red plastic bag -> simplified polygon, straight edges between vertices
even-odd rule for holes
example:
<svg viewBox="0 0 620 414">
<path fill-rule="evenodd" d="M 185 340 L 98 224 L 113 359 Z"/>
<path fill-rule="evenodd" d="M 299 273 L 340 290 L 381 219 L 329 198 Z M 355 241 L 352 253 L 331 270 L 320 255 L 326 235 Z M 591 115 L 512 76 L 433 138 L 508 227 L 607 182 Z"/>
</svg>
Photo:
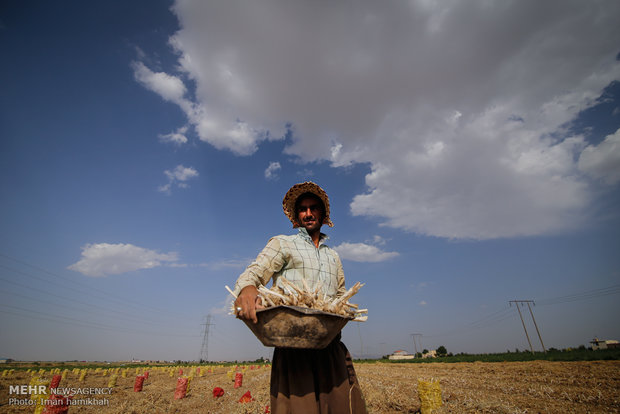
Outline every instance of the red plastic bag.
<svg viewBox="0 0 620 414">
<path fill-rule="evenodd" d="M 141 375 L 137 375 L 135 380 L 134 387 L 134 392 L 141 392 L 143 387 L 143 382 L 144 384 L 145 377 Z"/>
<path fill-rule="evenodd" d="M 218 398 L 224 395 L 224 393 L 225 393 L 223 389 L 219 387 L 215 387 L 213 390 L 213 396 L 214 398 Z"/>
<path fill-rule="evenodd" d="M 69 409 L 71 400 L 74 395 L 66 396 L 54 394 L 49 397 L 49 399 L 45 403 L 45 407 L 42 414 L 67 414 Z"/>
<path fill-rule="evenodd" d="M 254 401 L 254 399 L 251 395 L 251 391 L 247 391 L 239 400 L 240 403 L 245 403 L 249 402 Z"/>
<path fill-rule="evenodd" d="M 240 388 L 242 385 L 243 378 L 243 374 L 241 373 L 236 373 L 235 376 L 234 384 L 234 388 Z"/>
<path fill-rule="evenodd" d="M 181 399 L 185 397 L 186 395 L 188 383 L 188 378 L 186 377 L 179 377 L 177 383 L 176 389 L 174 394 L 174 398 L 177 399 Z"/>
<path fill-rule="evenodd" d="M 50 384 L 50 388 L 54 389 L 58 387 L 62 378 L 63 377 L 59 374 L 55 375 L 54 375 L 52 379 Z"/>
</svg>

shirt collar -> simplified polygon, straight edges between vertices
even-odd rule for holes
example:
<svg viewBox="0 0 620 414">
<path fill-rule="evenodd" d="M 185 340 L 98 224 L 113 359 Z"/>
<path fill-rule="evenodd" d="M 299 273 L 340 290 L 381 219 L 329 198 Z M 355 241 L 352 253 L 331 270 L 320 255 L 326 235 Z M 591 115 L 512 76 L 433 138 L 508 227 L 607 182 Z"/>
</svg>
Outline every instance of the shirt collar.
<svg viewBox="0 0 620 414">
<path fill-rule="evenodd" d="M 298 233 L 300 237 L 301 237 L 308 242 L 314 245 L 314 243 L 312 240 L 305 227 L 299 227 Z M 322 233 L 320 233 L 319 242 L 319 246 L 320 246 L 326 242 L 329 238 L 326 234 Z"/>
</svg>

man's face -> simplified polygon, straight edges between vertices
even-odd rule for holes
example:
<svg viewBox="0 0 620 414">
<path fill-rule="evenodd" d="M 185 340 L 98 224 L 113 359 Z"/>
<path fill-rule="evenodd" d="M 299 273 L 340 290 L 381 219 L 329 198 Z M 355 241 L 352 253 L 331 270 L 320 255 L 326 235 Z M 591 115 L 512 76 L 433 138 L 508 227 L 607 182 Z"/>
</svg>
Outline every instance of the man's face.
<svg viewBox="0 0 620 414">
<path fill-rule="evenodd" d="M 297 213 L 297 219 L 300 226 L 305 227 L 309 234 L 320 230 L 321 225 L 324 217 L 324 213 L 321 201 L 319 199 L 312 197 L 304 197 L 299 203 Z"/>
</svg>

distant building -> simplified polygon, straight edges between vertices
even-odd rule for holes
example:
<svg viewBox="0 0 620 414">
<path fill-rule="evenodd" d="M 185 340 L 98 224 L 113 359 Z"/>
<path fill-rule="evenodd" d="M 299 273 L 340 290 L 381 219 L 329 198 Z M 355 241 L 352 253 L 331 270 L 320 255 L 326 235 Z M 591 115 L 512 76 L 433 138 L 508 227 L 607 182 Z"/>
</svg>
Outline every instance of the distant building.
<svg viewBox="0 0 620 414">
<path fill-rule="evenodd" d="M 437 357 L 437 353 L 436 350 L 432 350 L 422 355 L 422 358 L 433 358 Z"/>
<path fill-rule="evenodd" d="M 401 360 L 414 359 L 415 355 L 410 354 L 406 351 L 402 350 L 397 350 L 392 354 L 387 357 L 391 360 Z"/>
<path fill-rule="evenodd" d="M 612 348 L 620 348 L 620 344 L 619 341 L 615 340 L 599 340 L 598 338 L 594 338 L 594 340 L 590 341 L 593 350 L 602 350 Z"/>
</svg>

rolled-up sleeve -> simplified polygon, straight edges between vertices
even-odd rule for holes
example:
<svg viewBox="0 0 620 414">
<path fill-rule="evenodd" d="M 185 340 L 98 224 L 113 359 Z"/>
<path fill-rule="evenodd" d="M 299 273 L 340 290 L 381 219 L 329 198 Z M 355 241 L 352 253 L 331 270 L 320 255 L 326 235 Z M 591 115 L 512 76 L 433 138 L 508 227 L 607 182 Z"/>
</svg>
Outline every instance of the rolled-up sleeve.
<svg viewBox="0 0 620 414">
<path fill-rule="evenodd" d="M 256 258 L 237 279 L 234 291 L 237 296 L 242 289 L 250 285 L 257 287 L 261 285 L 266 285 L 275 273 L 279 272 L 286 265 L 286 255 L 282 248 L 280 240 L 276 237 L 272 237 L 265 247 Z"/>
</svg>

